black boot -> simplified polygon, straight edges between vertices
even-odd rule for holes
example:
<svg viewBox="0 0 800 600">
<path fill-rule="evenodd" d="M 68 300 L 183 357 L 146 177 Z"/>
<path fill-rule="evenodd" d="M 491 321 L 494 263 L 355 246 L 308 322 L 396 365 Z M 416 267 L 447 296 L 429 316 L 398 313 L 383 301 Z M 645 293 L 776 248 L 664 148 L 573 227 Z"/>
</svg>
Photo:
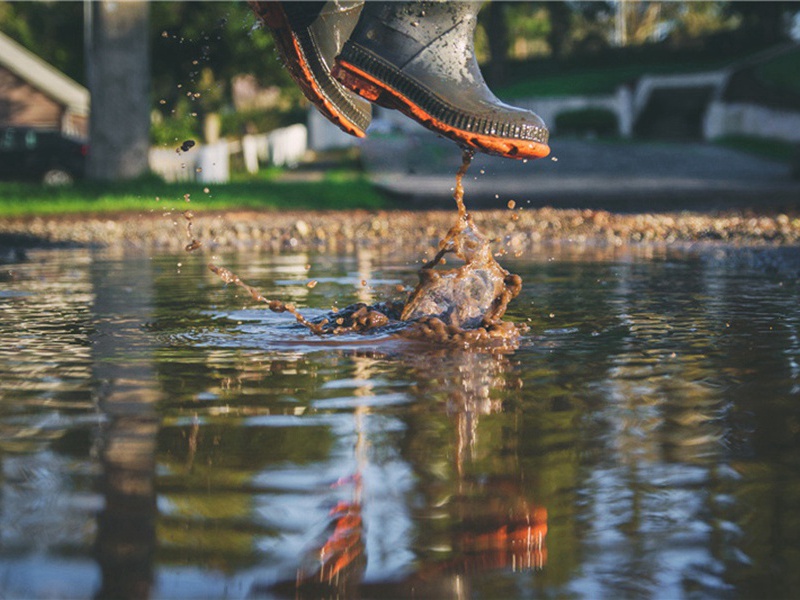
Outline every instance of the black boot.
<svg viewBox="0 0 800 600">
<path fill-rule="evenodd" d="M 346 132 L 362 138 L 371 120 L 371 106 L 336 80 L 330 75 L 334 58 L 339 52 L 356 24 L 363 2 L 341 2 L 336 0 L 316 2 L 272 2 L 251 0 L 249 4 L 259 20 L 266 24 L 273 34 L 280 55 L 290 73 L 305 95 L 319 110 L 323 115 Z"/>
<path fill-rule="evenodd" d="M 428 128 L 454 140 L 461 145 L 499 156 L 519 158 L 540 158 L 549 153 L 547 128 L 537 114 L 501 103 L 487 87 L 474 54 L 474 33 L 476 18 L 481 2 L 379 2 L 367 1 L 356 26 L 337 59 L 333 74 L 346 86 L 373 102 L 399 110 Z"/>
</svg>

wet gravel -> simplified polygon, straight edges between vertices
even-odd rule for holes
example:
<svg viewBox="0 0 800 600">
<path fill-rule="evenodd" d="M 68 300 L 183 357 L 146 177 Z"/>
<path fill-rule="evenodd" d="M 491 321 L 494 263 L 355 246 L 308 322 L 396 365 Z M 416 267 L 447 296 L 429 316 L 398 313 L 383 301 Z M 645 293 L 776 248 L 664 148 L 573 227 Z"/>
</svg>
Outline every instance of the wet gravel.
<svg viewBox="0 0 800 600">
<path fill-rule="evenodd" d="M 201 250 L 221 251 L 248 248 L 275 252 L 298 251 L 347 252 L 362 247 L 390 252 L 434 247 L 453 224 L 456 210 L 418 212 L 400 211 L 286 212 L 236 212 L 188 214 L 178 210 L 160 214 L 51 217 L 35 217 L 0 220 L 0 256 L 25 248 L 61 246 L 109 246 L 149 250 L 179 251 L 192 244 Z M 538 209 L 515 209 L 473 212 L 478 227 L 495 240 L 499 252 L 520 253 L 546 243 L 605 246 L 622 246 L 628 244 L 682 244 L 699 242 L 725 245 L 786 247 L 800 245 L 800 213 L 771 213 L 740 211 L 716 213 L 666 213 L 620 214 L 600 210 Z"/>
</svg>

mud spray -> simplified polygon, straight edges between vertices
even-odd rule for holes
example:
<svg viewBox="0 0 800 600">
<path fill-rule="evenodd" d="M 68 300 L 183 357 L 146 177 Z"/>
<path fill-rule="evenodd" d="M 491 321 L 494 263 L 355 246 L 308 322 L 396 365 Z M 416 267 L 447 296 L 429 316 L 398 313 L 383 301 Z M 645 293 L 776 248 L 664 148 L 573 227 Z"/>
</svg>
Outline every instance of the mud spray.
<svg viewBox="0 0 800 600">
<path fill-rule="evenodd" d="M 440 243 L 435 257 L 423 265 L 419 273 L 419 282 L 405 302 L 390 301 L 369 305 L 358 303 L 313 321 L 305 318 L 293 304 L 268 299 L 226 268 L 212 264 L 208 267 L 224 281 L 245 289 L 255 301 L 265 303 L 273 312 L 290 312 L 301 325 L 318 335 L 338 335 L 346 333 L 391 333 L 401 337 L 433 343 L 471 347 L 514 348 L 525 326 L 501 320 L 510 301 L 519 294 L 522 284 L 520 277 L 507 271 L 496 262 L 489 241 L 477 228 L 464 203 L 463 179 L 472 161 L 473 151 L 463 150 L 462 163 L 457 173 L 454 197 L 458 210 L 457 221 Z M 450 253 L 464 263 L 451 269 L 438 268 Z M 193 250 L 198 243 L 193 239 L 186 250 Z"/>
</svg>

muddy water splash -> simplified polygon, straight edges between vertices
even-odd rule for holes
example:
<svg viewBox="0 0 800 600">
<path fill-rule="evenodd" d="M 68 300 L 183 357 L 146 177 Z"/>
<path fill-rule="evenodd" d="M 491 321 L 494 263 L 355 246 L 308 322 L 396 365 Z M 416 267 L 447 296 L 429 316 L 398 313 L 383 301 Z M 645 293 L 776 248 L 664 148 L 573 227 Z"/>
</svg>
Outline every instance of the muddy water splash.
<svg viewBox="0 0 800 600">
<path fill-rule="evenodd" d="M 510 301 L 519 294 L 522 284 L 520 277 L 505 270 L 494 259 L 489 240 L 478 230 L 464 203 L 463 179 L 472 161 L 473 151 L 465 150 L 462 155 L 462 164 L 457 173 L 454 197 L 458 208 L 457 222 L 440 242 L 437 254 L 419 270 L 419 282 L 405 303 L 390 301 L 369 306 L 363 303 L 355 304 L 315 321 L 309 321 L 291 304 L 267 299 L 256 289 L 243 282 L 231 270 L 211 264 L 209 268 L 227 283 L 233 283 L 246 290 L 254 300 L 265 303 L 273 312 L 288 312 L 295 316 L 297 322 L 319 335 L 372 332 L 376 331 L 396 333 L 403 337 L 437 343 L 454 344 L 470 347 L 515 347 L 523 326 L 501 320 Z M 464 262 L 460 267 L 446 270 L 437 268 L 449 253 Z"/>
<path fill-rule="evenodd" d="M 320 324 L 308 321 L 296 308 L 293 304 L 283 302 L 279 300 L 270 300 L 266 298 L 255 288 L 245 283 L 234 273 L 227 268 L 218 266 L 213 264 L 209 264 L 209 269 L 217 275 L 226 283 L 232 283 L 247 291 L 255 301 L 265 303 L 271 311 L 279 313 L 288 312 L 296 318 L 297 322 L 311 330 L 313 332 L 319 334 L 325 333 Z"/>
<path fill-rule="evenodd" d="M 468 343 L 481 343 L 486 341 L 515 339 L 519 333 L 515 325 L 501 321 L 510 301 L 520 293 L 522 282 L 520 277 L 503 269 L 494 258 L 489 240 L 478 230 L 464 203 L 463 179 L 472 161 L 473 152 L 465 150 L 462 155 L 462 164 L 457 173 L 454 197 L 458 208 L 458 220 L 440 243 L 438 253 L 419 271 L 419 283 L 410 296 L 401 315 L 402 321 L 419 321 L 414 333 L 433 334 L 437 337 L 450 336 Z M 443 262 L 446 255 L 451 253 L 464 262 L 463 266 L 447 270 L 435 270 L 436 266 Z"/>
<path fill-rule="evenodd" d="M 184 217 L 187 222 L 187 237 L 191 240 L 190 243 L 185 246 L 185 251 L 190 252 L 196 250 L 202 246 L 202 243 L 195 238 L 192 231 L 192 222 L 194 215 L 191 211 L 187 210 L 182 213 Z"/>
</svg>

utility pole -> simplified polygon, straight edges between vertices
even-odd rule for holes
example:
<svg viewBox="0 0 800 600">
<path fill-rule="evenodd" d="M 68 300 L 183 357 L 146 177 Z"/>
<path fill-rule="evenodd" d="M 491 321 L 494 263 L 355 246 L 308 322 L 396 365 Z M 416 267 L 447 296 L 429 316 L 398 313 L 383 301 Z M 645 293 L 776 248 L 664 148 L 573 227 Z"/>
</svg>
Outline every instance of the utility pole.
<svg viewBox="0 0 800 600">
<path fill-rule="evenodd" d="M 85 6 L 84 25 L 87 75 L 91 96 L 89 178 L 110 181 L 131 179 L 146 173 L 148 168 L 150 113 L 149 3 L 145 0 L 90 0 Z"/>
</svg>

